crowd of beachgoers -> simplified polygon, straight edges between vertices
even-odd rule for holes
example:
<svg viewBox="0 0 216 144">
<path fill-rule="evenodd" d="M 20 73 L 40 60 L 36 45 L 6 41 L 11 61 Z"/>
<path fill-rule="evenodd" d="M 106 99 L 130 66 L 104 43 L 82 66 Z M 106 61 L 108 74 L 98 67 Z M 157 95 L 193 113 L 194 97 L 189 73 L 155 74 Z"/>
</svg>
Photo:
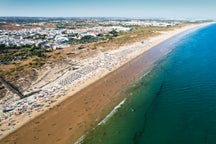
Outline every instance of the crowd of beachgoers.
<svg viewBox="0 0 216 144">
<path fill-rule="evenodd" d="M 21 99 L 19 96 L 12 94 L 8 97 L 1 99 L 0 102 L 2 112 L 0 114 L 0 119 L 1 125 L 0 134 L 1 138 L 7 131 L 12 131 L 16 129 L 18 124 L 23 122 L 19 120 L 24 118 L 28 119 L 39 113 L 44 111 L 49 108 L 63 97 L 64 97 L 68 89 L 72 89 L 72 91 L 77 88 L 88 80 L 101 75 L 101 76 L 113 70 L 129 59 L 134 54 L 143 50 L 145 44 L 144 42 L 140 42 L 133 45 L 121 47 L 118 49 L 101 53 L 94 57 L 89 58 L 81 60 L 76 60 L 79 61 L 75 66 L 73 65 L 69 67 L 67 64 L 60 65 L 57 67 L 50 69 L 34 83 L 33 83 L 31 87 L 32 91 L 25 92 L 25 94 L 30 96 Z M 61 72 L 56 72 L 57 70 L 61 70 Z M 55 74 L 51 73 L 55 70 Z"/>
</svg>

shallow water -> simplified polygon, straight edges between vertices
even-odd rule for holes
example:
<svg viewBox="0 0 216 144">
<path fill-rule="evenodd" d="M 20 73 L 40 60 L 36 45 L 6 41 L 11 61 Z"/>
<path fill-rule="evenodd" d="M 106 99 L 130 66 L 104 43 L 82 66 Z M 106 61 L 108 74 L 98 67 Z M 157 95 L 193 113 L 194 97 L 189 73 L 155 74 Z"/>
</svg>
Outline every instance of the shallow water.
<svg viewBox="0 0 216 144">
<path fill-rule="evenodd" d="M 127 100 L 124 104 L 105 124 L 98 126 L 86 136 L 84 143 L 95 144 L 163 144 L 216 144 L 216 25 L 212 25 L 196 31 L 180 36 L 161 45 L 163 47 L 172 47 L 174 50 L 164 58 L 159 61 L 155 67 L 149 74 L 133 84 L 124 92 L 128 94 Z"/>
</svg>

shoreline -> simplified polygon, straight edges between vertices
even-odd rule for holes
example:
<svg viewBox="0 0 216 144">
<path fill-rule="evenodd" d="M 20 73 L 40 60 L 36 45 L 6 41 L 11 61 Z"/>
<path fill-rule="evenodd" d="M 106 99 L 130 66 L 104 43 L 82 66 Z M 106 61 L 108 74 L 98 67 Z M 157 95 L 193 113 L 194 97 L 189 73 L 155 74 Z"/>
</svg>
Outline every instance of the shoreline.
<svg viewBox="0 0 216 144">
<path fill-rule="evenodd" d="M 106 123 L 118 110 L 123 105 L 127 99 L 127 97 L 123 97 L 123 99 L 112 109 L 110 113 L 109 113 L 94 127 L 90 130 L 84 134 L 76 141 L 75 142 L 74 144 L 82 144 L 85 140 L 86 136 L 90 133 L 89 132 L 93 130 L 99 126 L 100 126 Z M 177 36 L 189 31 L 193 31 L 188 33 L 192 33 L 192 32 L 204 27 L 206 26 L 204 25 L 205 26 L 196 27 L 182 32 L 166 40 L 165 40 L 157 45 L 152 48 L 154 48 L 167 41 L 169 41 L 169 39 L 172 39 Z M 145 73 L 139 77 L 139 78 L 134 81 L 136 81 L 143 78 L 150 73 L 151 73 L 152 70 L 151 69 L 155 66 L 152 66 L 152 67 L 147 70 L 149 71 L 145 71 Z M 169 53 L 174 49 L 169 49 L 171 50 L 167 52 L 167 54 Z M 135 59 L 139 57 L 139 56 L 143 54 L 143 53 L 141 54 L 135 58 Z M 209 25 L 211 24 L 207 24 L 207 26 Z M 164 55 L 165 57 L 166 55 L 166 54 Z"/>
<path fill-rule="evenodd" d="M 130 63 L 136 59 L 144 53 L 148 51 L 152 48 L 169 39 L 185 31 L 197 28 L 203 27 L 210 24 L 203 24 L 199 25 L 192 25 L 188 26 L 168 32 L 163 33 L 158 36 L 148 39 L 150 41 L 144 40 L 144 44 L 138 42 L 132 45 L 132 47 L 137 47 L 135 46 L 142 47 L 124 59 L 124 60 L 119 62 L 110 69 L 111 70 L 98 69 L 89 75 L 90 78 L 83 79 L 84 83 L 74 85 L 74 90 L 71 89 L 66 92 L 66 96 L 59 98 L 58 101 L 50 106 L 49 111 L 43 110 L 46 112 L 33 114 L 31 118 L 23 122 L 18 128 L 19 129 L 11 134 L 14 135 L 19 131 L 21 131 L 22 135 L 28 131 L 29 127 L 25 125 L 30 125 L 30 123 L 33 123 L 42 117 L 48 114 L 52 116 L 57 116 L 58 109 L 67 109 L 68 104 L 64 104 L 70 100 L 73 105 L 77 102 L 82 102 L 79 104 L 85 105 L 89 104 L 88 96 L 87 92 L 89 91 L 93 93 L 92 88 L 96 88 L 99 86 L 94 83 L 99 83 L 105 85 L 107 80 L 112 75 L 117 71 L 124 71 L 124 68 L 127 64 L 130 68 Z M 123 82 L 121 79 L 118 87 L 117 85 L 116 91 L 113 91 L 111 95 L 107 97 L 102 91 L 101 94 L 105 96 L 100 100 L 105 102 L 101 104 L 95 102 L 98 97 L 94 96 L 89 99 L 96 100 L 91 102 L 98 104 L 98 113 L 103 109 L 110 104 L 113 98 L 116 98 L 112 94 L 116 94 L 117 91 L 132 81 L 143 72 L 135 72 L 134 76 Z M 80 110 L 82 113 L 82 115 L 79 114 L 78 110 L 75 112 L 79 119 L 76 124 L 82 123 L 85 119 L 91 117 L 85 113 L 89 113 L 88 107 L 91 109 L 92 105 L 87 106 L 86 112 Z M 51 136 L 45 136 L 42 141 L 37 139 L 32 143 L 36 143 L 49 142 L 45 140 Z M 54 143 L 59 143 L 68 141 L 68 137 L 66 139 L 56 140 L 48 141 Z M 13 139 L 24 142 L 22 139 L 26 139 L 23 137 L 20 139 L 17 135 L 16 137 L 10 135 L 7 137 L 11 137 Z M 27 142 L 32 141 L 32 136 L 37 133 L 32 132 L 33 135 L 29 135 Z M 103 116 L 96 118 L 99 119 L 95 122 L 95 120 L 90 120 L 87 122 L 97 123 Z M 152 62 L 150 62 L 143 71 L 147 70 L 148 68 L 152 66 Z M 71 142 L 76 140 L 78 136 L 74 136 L 76 137 L 69 138 Z M 120 51 L 120 47 L 118 50 L 114 50 L 110 52 L 111 54 Z M 97 106 L 96 109 L 90 112 L 91 115 L 97 112 Z M 46 123 L 45 121 L 37 123 L 40 127 L 44 127 L 39 123 Z M 90 129 L 91 125 L 89 126 L 85 126 L 89 128 L 81 128 L 84 129 Z M 74 130 L 74 124 L 72 129 L 75 133 L 78 129 Z M 116 83 L 111 81 L 110 84 L 115 85 Z M 147 45 L 144 45 L 145 41 L 147 41 Z M 64 132 L 63 128 L 60 132 Z M 49 115 L 47 119 L 50 119 Z M 4 138 L 1 140 L 4 141 Z M 126 75 L 128 74 L 126 71 Z M 119 101 L 118 99 L 116 103 Z M 14 141 L 10 141 L 11 143 Z M 125 79 L 125 77 L 122 78 Z M 106 89 L 106 87 L 103 88 Z M 57 110 L 57 112 L 54 111 Z M 87 130 L 82 130 L 85 131 Z"/>
</svg>

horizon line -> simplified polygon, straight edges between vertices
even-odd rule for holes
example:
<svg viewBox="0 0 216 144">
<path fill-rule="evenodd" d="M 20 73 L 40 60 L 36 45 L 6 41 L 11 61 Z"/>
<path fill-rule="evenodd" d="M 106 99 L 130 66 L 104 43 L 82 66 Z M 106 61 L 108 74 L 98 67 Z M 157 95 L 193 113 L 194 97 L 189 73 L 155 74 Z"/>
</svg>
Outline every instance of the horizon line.
<svg viewBox="0 0 216 144">
<path fill-rule="evenodd" d="M 11 17 L 26 18 L 117 18 L 132 19 L 159 19 L 174 20 L 216 20 L 216 19 L 212 18 L 191 18 L 181 17 L 177 18 L 159 17 L 138 17 L 140 16 L 136 17 L 137 16 L 133 17 L 119 16 L 1 16 L 0 14 L 0 18 L 4 17 L 13 18 Z"/>
</svg>

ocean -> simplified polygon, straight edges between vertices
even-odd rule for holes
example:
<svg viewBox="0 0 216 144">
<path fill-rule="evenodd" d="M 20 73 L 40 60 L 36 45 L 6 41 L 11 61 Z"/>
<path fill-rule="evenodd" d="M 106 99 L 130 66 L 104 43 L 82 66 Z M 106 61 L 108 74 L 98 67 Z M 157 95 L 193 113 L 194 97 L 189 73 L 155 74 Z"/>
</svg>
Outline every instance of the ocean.
<svg viewBox="0 0 216 144">
<path fill-rule="evenodd" d="M 83 143 L 90 144 L 216 144 L 216 24 L 213 24 L 206 27 L 183 34 L 168 41 L 161 45 L 164 47 L 172 47 L 172 51 L 167 55 L 159 60 L 151 71 L 128 87 L 123 93 L 128 95 L 124 101 L 106 121 L 96 127 L 86 135 Z"/>
</svg>

